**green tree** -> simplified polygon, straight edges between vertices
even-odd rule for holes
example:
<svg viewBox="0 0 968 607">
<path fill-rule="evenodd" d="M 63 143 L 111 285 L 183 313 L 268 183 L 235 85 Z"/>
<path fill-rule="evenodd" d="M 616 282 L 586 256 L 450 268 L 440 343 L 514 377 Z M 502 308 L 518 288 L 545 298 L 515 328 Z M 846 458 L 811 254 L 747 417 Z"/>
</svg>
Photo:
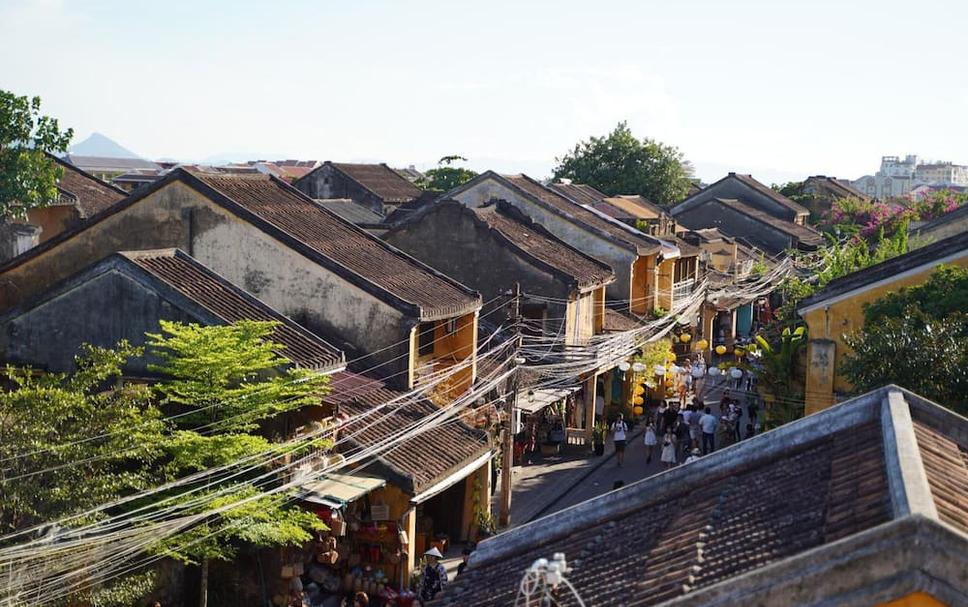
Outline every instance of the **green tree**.
<svg viewBox="0 0 968 607">
<path fill-rule="evenodd" d="M 806 345 L 806 327 L 801 326 L 792 330 L 788 327 L 781 332 L 778 341 L 774 344 L 769 343 L 764 337 L 757 335 L 756 340 L 760 354 L 758 367 L 756 370 L 759 390 L 764 400 L 764 409 L 767 430 L 802 417 L 804 412 L 802 383 L 798 377 L 798 370 L 800 353 Z"/>
<path fill-rule="evenodd" d="M 638 194 L 657 204 L 668 207 L 684 198 L 690 186 L 690 169 L 681 152 L 676 148 L 648 138 L 640 140 L 633 135 L 625 122 L 620 122 L 612 132 L 603 137 L 592 137 L 587 141 L 580 142 L 565 157 L 556 159 L 558 165 L 554 170 L 554 176 L 589 185 L 609 195 Z"/>
<path fill-rule="evenodd" d="M 6 378 L 9 388 L 0 392 L 0 534 L 9 533 L 84 511 L 125 494 L 151 486 L 157 477 L 150 468 L 163 457 L 165 425 L 146 388 L 120 383 L 121 366 L 131 357 L 140 355 L 140 350 L 122 342 L 115 350 L 85 346 L 76 359 L 76 372 L 39 375 L 26 368 L 6 367 Z"/>
<path fill-rule="evenodd" d="M 167 378 L 155 388 L 166 404 L 186 411 L 179 421 L 184 425 L 171 439 L 168 472 L 175 475 L 230 463 L 243 457 L 281 450 L 282 446 L 254 433 L 260 422 L 309 405 L 317 404 L 327 389 L 328 378 L 313 371 L 291 367 L 286 359 L 278 354 L 284 347 L 269 339 L 276 322 L 241 321 L 232 325 L 204 327 L 162 321 L 159 334 L 148 334 L 149 351 L 162 362 L 149 368 Z M 259 497 L 265 486 L 243 478 L 230 486 L 221 486 L 211 492 L 211 499 L 189 511 L 198 514 L 225 508 L 220 514 L 209 516 L 202 522 L 155 547 L 156 552 L 201 566 L 203 580 L 199 605 L 207 605 L 208 565 L 211 559 L 226 560 L 233 558 L 240 543 L 257 546 L 298 545 L 310 540 L 312 530 L 325 528 L 318 518 L 292 504 L 286 492 Z M 302 448 L 322 447 L 320 440 L 309 441 Z"/>
<path fill-rule="evenodd" d="M 846 342 L 852 351 L 847 353 L 842 364 L 842 371 L 859 394 L 889 383 L 896 383 L 948 407 L 964 416 L 968 411 L 968 337 L 968 268 L 940 266 L 923 285 L 901 289 L 865 306 L 865 321 L 862 329 L 846 337 Z"/>
<path fill-rule="evenodd" d="M 23 217 L 32 208 L 48 205 L 57 199 L 56 181 L 62 176 L 62 169 L 44 153 L 66 152 L 73 134 L 72 128 L 61 132 L 57 119 L 40 114 L 41 99 L 37 97 L 18 96 L 5 90 L 0 90 L 0 220 L 10 217 Z"/>
<path fill-rule="evenodd" d="M 451 155 L 439 159 L 437 167 L 426 172 L 426 179 L 420 181 L 416 184 L 424 190 L 447 192 L 463 184 L 477 176 L 476 172 L 462 167 L 452 166 L 457 162 L 466 162 L 466 158 L 456 155 Z"/>
</svg>

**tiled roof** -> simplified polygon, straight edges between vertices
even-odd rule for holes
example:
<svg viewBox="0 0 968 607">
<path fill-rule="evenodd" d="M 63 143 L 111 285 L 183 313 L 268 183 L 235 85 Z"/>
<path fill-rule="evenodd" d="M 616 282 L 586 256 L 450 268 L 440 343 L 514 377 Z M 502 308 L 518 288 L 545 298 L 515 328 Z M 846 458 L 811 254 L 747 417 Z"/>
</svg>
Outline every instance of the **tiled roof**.
<svg viewBox="0 0 968 607">
<path fill-rule="evenodd" d="M 419 197 L 423 191 L 391 168 L 385 164 L 328 163 L 375 194 L 387 203 L 404 203 Z"/>
<path fill-rule="evenodd" d="M 749 174 L 730 173 L 729 176 L 734 177 L 749 187 L 770 198 L 782 206 L 801 215 L 808 215 L 809 211 L 804 207 L 755 179 Z"/>
<path fill-rule="evenodd" d="M 894 277 L 912 269 L 930 265 L 938 265 L 943 259 L 953 256 L 963 258 L 968 255 L 968 231 L 958 234 L 847 275 L 829 282 L 824 288 L 800 302 L 798 309 L 801 313 L 807 308 L 834 297 L 842 295 L 874 283 Z"/>
<path fill-rule="evenodd" d="M 558 214 L 564 214 L 585 225 L 595 230 L 606 234 L 614 240 L 635 248 L 639 254 L 649 254 L 659 249 L 659 242 L 615 220 L 611 220 L 549 189 L 527 176 L 521 174 L 500 176 L 505 180 L 524 193 L 544 205 L 553 208 Z"/>
<path fill-rule="evenodd" d="M 604 201 L 602 201 L 590 206 L 596 210 L 618 220 L 632 220 L 637 218 L 635 216 L 620 208 L 612 205 Z"/>
<path fill-rule="evenodd" d="M 915 420 L 914 429 L 930 488 L 940 519 L 968 533 L 968 441 L 958 442 L 957 437 L 950 436 L 921 421 Z"/>
<path fill-rule="evenodd" d="M 716 202 L 761 222 L 798 239 L 800 243 L 813 246 L 819 246 L 823 244 L 823 236 L 814 229 L 775 217 L 741 201 L 733 199 L 716 198 L 709 202 Z"/>
<path fill-rule="evenodd" d="M 384 223 L 384 218 L 370 209 L 350 199 L 315 199 L 316 203 L 353 224 L 359 226 L 366 226 Z"/>
<path fill-rule="evenodd" d="M 834 177 L 819 175 L 809 177 L 804 183 L 812 183 L 815 187 L 831 196 L 838 198 L 855 198 L 863 200 L 868 200 L 871 198 L 847 183 Z"/>
<path fill-rule="evenodd" d="M 669 215 L 667 211 L 643 197 L 638 195 L 621 195 L 619 196 L 605 198 L 605 202 L 622 209 L 634 215 L 635 217 L 647 219 L 659 218 L 663 215 Z"/>
<path fill-rule="evenodd" d="M 629 315 L 610 308 L 606 308 L 604 318 L 604 331 L 609 332 L 617 332 L 633 330 L 642 327 L 642 324 Z"/>
<path fill-rule="evenodd" d="M 57 185 L 59 191 L 69 204 L 74 204 L 78 210 L 80 217 L 85 219 L 108 208 L 117 202 L 127 197 L 128 193 L 91 175 L 72 164 L 48 153 L 48 158 L 58 163 L 64 171 Z"/>
<path fill-rule="evenodd" d="M 434 605 L 515 605 L 523 572 L 537 559 L 564 552 L 569 565 L 568 579 L 588 605 L 736 605 L 845 604 L 837 597 L 852 596 L 851 604 L 875 604 L 887 586 L 926 567 L 952 575 L 942 582 L 955 585 L 952 597 L 968 590 L 963 574 L 963 556 L 968 550 L 964 529 L 968 516 L 968 468 L 964 467 L 968 420 L 894 386 L 889 386 L 744 441 L 684 465 L 511 530 L 479 544 L 467 570 L 453 581 Z M 914 556 L 912 564 L 893 558 L 897 550 L 896 533 L 922 525 L 930 521 L 926 552 L 934 556 L 933 537 L 939 535 L 956 548 L 931 566 Z M 558 605 L 577 605 L 569 592 L 557 594 Z M 924 463 L 912 456 L 911 449 L 920 450 Z M 809 595 L 809 600 L 796 600 L 794 595 Z"/>
<path fill-rule="evenodd" d="M 151 251 L 123 252 L 118 254 L 227 323 L 243 320 L 275 321 L 281 323 L 272 332 L 270 339 L 286 347 L 278 353 L 301 367 L 321 369 L 343 365 L 343 354 L 337 349 L 219 276 L 181 251 L 168 249 Z"/>
<path fill-rule="evenodd" d="M 591 186 L 583 184 L 563 183 L 552 183 L 547 186 L 556 192 L 580 204 L 585 204 L 593 206 L 602 201 L 607 196 Z"/>
<path fill-rule="evenodd" d="M 265 175 L 239 175 L 195 174 L 194 178 L 213 189 L 250 213 L 281 231 L 280 237 L 297 241 L 331 262 L 334 270 L 367 283 L 407 303 L 419 306 L 422 318 L 443 317 L 465 313 L 480 306 L 480 296 L 323 208 L 294 188 L 275 178 Z"/>
<path fill-rule="evenodd" d="M 488 434 L 453 420 L 408 438 L 378 457 L 379 461 L 399 477 L 397 482 L 402 484 L 402 489 L 414 495 L 432 486 L 490 450 Z M 401 399 L 402 393 L 386 388 L 381 382 L 348 372 L 333 375 L 331 395 L 326 399 L 337 404 L 339 412 L 353 416 L 363 414 L 395 399 L 400 401 L 348 425 L 343 432 L 356 446 L 367 446 L 384 440 L 389 436 L 404 430 L 435 412 L 439 412 L 439 408 L 428 400 Z"/>
<path fill-rule="evenodd" d="M 518 250 L 547 265 L 552 269 L 569 275 L 579 286 L 584 287 L 604 284 L 614 279 L 614 273 L 609 266 L 583 254 L 559 240 L 538 224 L 534 223 L 520 211 L 503 201 L 495 204 L 484 205 L 473 210 L 476 216 L 501 235 Z"/>
<path fill-rule="evenodd" d="M 140 158 L 127 158 L 88 156 L 69 154 L 63 158 L 68 162 L 78 167 L 83 167 L 87 170 L 106 170 L 110 171 L 115 170 L 150 169 L 156 170 L 160 168 L 160 165 L 148 160 Z"/>
</svg>

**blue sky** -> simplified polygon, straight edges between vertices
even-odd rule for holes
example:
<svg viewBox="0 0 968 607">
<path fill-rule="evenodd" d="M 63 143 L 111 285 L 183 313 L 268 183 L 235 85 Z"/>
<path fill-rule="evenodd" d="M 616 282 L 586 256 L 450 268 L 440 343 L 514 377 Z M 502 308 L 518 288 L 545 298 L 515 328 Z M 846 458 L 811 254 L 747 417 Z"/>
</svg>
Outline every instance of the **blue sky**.
<svg viewBox="0 0 968 607">
<path fill-rule="evenodd" d="M 820 173 L 853 178 L 876 170 L 881 155 L 911 153 L 968 164 L 968 73 L 962 39 L 968 20 L 967 2 L 689 1 L 588 2 L 420 1 L 228 1 L 0 0 L 0 88 L 43 97 L 45 110 L 76 130 L 78 141 L 96 130 L 145 156 L 197 160 L 225 153 L 341 160 L 374 160 L 425 166 L 450 153 L 468 156 L 473 167 L 547 175 L 555 160 L 581 138 L 605 132 L 626 119 L 635 133 L 679 146 L 708 182 L 731 170 L 750 172 L 769 181 Z"/>
</svg>

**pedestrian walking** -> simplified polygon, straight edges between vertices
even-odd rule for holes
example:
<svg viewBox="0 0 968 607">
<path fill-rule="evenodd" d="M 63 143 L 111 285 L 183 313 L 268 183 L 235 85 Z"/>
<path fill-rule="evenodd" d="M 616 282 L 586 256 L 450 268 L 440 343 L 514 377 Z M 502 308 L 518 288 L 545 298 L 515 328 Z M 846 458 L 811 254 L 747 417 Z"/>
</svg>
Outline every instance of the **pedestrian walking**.
<svg viewBox="0 0 968 607">
<path fill-rule="evenodd" d="M 666 468 L 671 468 L 677 464 L 677 457 L 675 439 L 671 432 L 664 435 L 663 444 L 660 459 L 666 466 Z"/>
<path fill-rule="evenodd" d="M 626 444 L 626 435 L 628 428 L 624 421 L 623 414 L 619 413 L 617 420 L 612 425 L 611 429 L 613 433 L 613 439 L 617 463 L 617 467 L 621 467 L 624 461 L 624 455 Z"/>
<path fill-rule="evenodd" d="M 700 419 L 700 424 L 702 431 L 702 454 L 707 455 L 715 450 L 715 433 L 718 422 L 717 418 L 712 414 L 710 407 L 705 407 L 704 413 Z"/>
<path fill-rule="evenodd" d="M 657 441 L 656 429 L 653 423 L 649 422 L 644 433 L 643 441 L 645 446 L 646 460 L 646 465 L 650 464 Z"/>
<path fill-rule="evenodd" d="M 447 580 L 447 574 L 446 569 L 440 561 L 443 555 L 435 546 L 424 553 L 426 562 L 423 572 L 423 578 L 421 586 L 420 597 L 423 602 L 430 602 L 446 586 Z"/>
</svg>

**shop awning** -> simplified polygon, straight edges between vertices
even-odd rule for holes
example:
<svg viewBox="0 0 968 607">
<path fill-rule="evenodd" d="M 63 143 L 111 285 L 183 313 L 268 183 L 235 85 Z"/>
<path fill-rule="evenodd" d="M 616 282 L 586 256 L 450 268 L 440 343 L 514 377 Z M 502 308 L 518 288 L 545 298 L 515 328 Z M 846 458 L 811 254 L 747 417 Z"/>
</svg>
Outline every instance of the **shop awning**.
<svg viewBox="0 0 968 607">
<path fill-rule="evenodd" d="M 302 484 L 299 496 L 302 500 L 320 504 L 336 508 L 340 508 L 370 492 L 386 485 L 385 479 L 367 475 L 357 474 L 345 474 L 331 473 L 321 480 L 307 482 Z"/>
<path fill-rule="evenodd" d="M 516 408 L 525 413 L 534 413 L 549 405 L 553 404 L 578 390 L 578 386 L 561 388 L 544 388 L 531 391 L 527 390 L 520 391 L 517 396 L 516 404 Z"/>
<path fill-rule="evenodd" d="M 412 497 L 410 502 L 413 506 L 424 502 L 444 491 L 462 480 L 479 469 L 482 466 L 492 457 L 492 452 L 489 450 L 477 458 L 419 494 Z"/>
</svg>

